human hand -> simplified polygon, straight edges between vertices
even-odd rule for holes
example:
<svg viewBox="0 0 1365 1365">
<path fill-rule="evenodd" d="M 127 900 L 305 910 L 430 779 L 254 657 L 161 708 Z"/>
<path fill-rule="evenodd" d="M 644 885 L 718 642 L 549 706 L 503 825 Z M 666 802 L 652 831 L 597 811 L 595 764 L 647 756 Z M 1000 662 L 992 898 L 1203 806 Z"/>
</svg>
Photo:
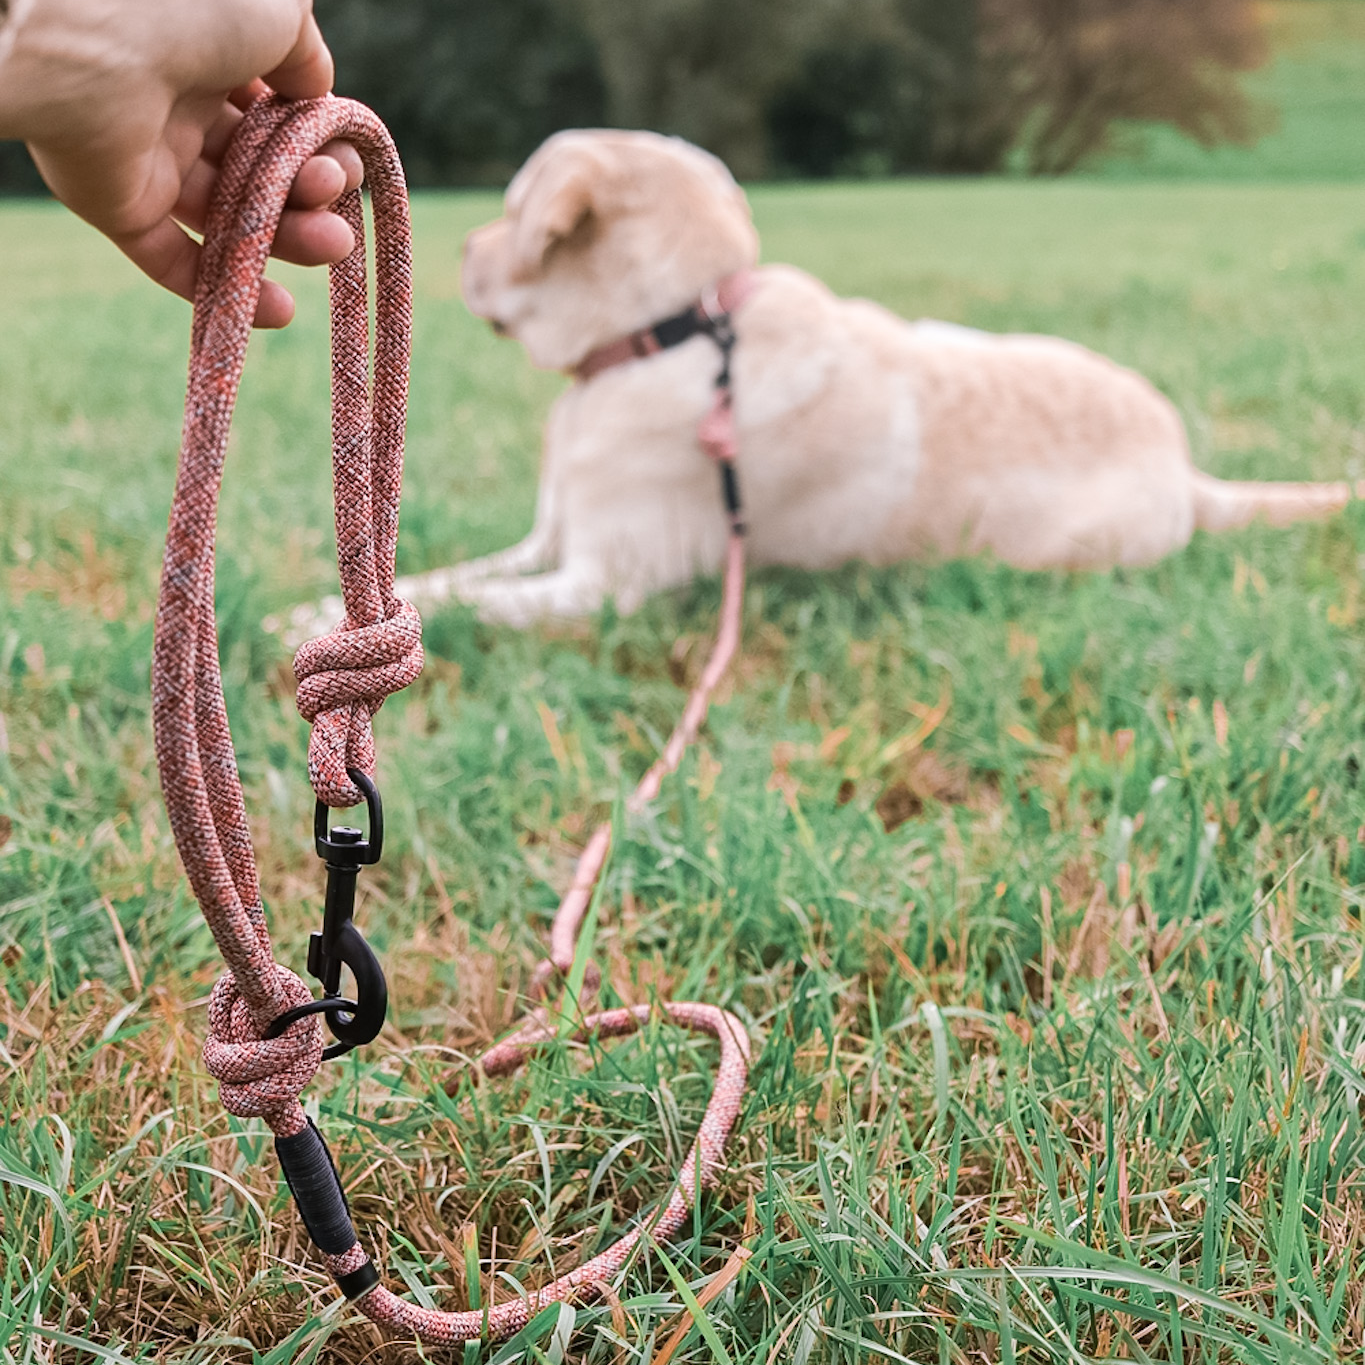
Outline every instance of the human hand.
<svg viewBox="0 0 1365 1365">
<path fill-rule="evenodd" d="M 289 98 L 317 97 L 331 90 L 333 62 L 305 0 L 11 0 L 9 22 L 0 29 L 0 135 L 23 138 L 52 193 L 109 237 L 154 281 L 192 300 L 201 249 L 184 228 L 202 229 L 223 153 L 246 105 L 269 86 Z M 304 165 L 295 181 L 272 250 L 280 258 L 308 266 L 341 260 L 355 245 L 350 227 L 328 208 L 342 192 L 361 183 L 360 156 L 346 143 L 330 143 Z M 293 297 L 277 282 L 265 281 L 255 319 L 257 326 L 283 327 L 293 316 Z"/>
</svg>

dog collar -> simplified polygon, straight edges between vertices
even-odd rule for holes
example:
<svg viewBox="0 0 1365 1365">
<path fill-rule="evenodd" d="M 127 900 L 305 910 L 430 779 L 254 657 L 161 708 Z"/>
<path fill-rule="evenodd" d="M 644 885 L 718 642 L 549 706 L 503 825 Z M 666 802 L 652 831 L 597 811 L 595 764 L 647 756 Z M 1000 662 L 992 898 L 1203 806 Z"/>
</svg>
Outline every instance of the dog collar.
<svg viewBox="0 0 1365 1365">
<path fill-rule="evenodd" d="M 644 358 L 679 345 L 697 335 L 705 334 L 717 338 L 721 330 L 728 330 L 730 316 L 750 295 L 757 283 L 756 271 L 745 269 L 724 277 L 684 311 L 593 350 L 571 372 L 578 381 L 586 381 L 602 371 L 632 360 Z"/>
<path fill-rule="evenodd" d="M 737 448 L 732 402 L 731 356 L 736 340 L 730 316 L 749 297 L 757 282 L 754 270 L 744 270 L 725 277 L 686 310 L 593 351 L 572 372 L 580 383 L 611 367 L 677 346 L 697 335 L 709 336 L 721 352 L 721 367 L 714 381 L 712 404 L 698 428 L 698 442 L 705 454 L 715 462 L 720 472 L 722 497 L 733 537 L 742 537 L 745 531 L 738 480 L 734 466 Z"/>
</svg>

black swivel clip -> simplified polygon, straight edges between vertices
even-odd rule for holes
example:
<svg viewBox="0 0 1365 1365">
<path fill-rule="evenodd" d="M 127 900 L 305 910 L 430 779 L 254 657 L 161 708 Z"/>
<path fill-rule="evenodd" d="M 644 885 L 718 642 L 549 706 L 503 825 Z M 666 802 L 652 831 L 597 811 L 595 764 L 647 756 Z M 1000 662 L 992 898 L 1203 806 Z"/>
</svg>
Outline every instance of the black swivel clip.
<svg viewBox="0 0 1365 1365">
<path fill-rule="evenodd" d="M 714 313 L 703 307 L 703 329 L 717 346 L 721 354 L 721 367 L 713 381 L 719 403 L 728 412 L 732 404 L 732 358 L 737 339 L 730 313 L 720 312 L 718 302 Z M 718 459 L 723 503 L 733 531 L 743 535 L 746 531 L 738 480 L 733 462 L 730 458 Z"/>
<path fill-rule="evenodd" d="M 318 1013 L 326 1013 L 328 1028 L 338 1041 L 324 1049 L 323 1058 L 333 1058 L 374 1039 L 382 1029 L 387 1009 L 387 984 L 379 961 L 353 920 L 356 884 L 359 868 L 379 861 L 383 842 L 383 814 L 377 787 L 362 771 L 348 769 L 348 775 L 365 796 L 369 825 L 368 839 L 359 828 L 339 825 L 328 829 L 328 807 L 319 800 L 315 808 L 314 831 L 316 851 L 326 864 L 327 876 L 322 931 L 311 934 L 307 960 L 308 971 L 323 984 L 324 997 L 283 1013 L 272 1022 L 265 1036 L 275 1037 L 297 1019 Z M 355 982 L 356 997 L 353 1001 L 340 995 L 342 965 L 348 968 Z"/>
</svg>

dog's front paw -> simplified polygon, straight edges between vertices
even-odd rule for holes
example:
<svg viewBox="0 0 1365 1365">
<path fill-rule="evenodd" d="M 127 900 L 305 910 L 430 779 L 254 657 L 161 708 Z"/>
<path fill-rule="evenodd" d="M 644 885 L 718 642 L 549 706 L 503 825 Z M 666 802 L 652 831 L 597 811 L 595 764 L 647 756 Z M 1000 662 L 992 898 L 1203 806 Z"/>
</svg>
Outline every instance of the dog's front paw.
<svg viewBox="0 0 1365 1365">
<path fill-rule="evenodd" d="M 278 636 L 289 649 L 296 649 L 306 641 L 334 630 L 345 617 L 345 607 L 341 596 L 331 595 L 314 604 L 300 604 L 279 615 L 268 616 L 262 622 L 262 627 L 266 632 Z"/>
</svg>

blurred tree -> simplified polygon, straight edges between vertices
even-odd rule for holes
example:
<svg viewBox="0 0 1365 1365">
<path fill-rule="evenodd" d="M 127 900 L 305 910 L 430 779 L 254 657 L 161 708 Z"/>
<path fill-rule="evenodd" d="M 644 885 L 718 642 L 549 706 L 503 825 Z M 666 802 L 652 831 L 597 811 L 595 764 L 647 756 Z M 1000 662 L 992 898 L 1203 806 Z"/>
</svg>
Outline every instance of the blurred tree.
<svg viewBox="0 0 1365 1365">
<path fill-rule="evenodd" d="M 767 168 L 765 112 L 772 97 L 799 67 L 801 56 L 840 9 L 839 0 L 631 0 L 570 0 L 597 46 L 608 94 L 608 116 L 616 126 L 653 128 L 679 134 L 717 153 L 740 178 L 758 176 Z"/>
<path fill-rule="evenodd" d="M 778 173 L 808 177 L 885 175 L 929 165 L 932 121 L 920 53 L 899 35 L 894 43 L 854 37 L 822 45 L 804 55 L 797 75 L 775 94 L 767 116 L 772 166 Z"/>
<path fill-rule="evenodd" d="M 1115 125 L 1129 119 L 1168 122 L 1204 143 L 1248 139 L 1256 129 L 1255 112 L 1236 78 L 1265 59 L 1268 51 L 1254 0 L 856 0 L 803 56 L 794 75 L 777 91 L 769 106 L 768 121 L 776 167 L 796 174 L 855 174 L 877 171 L 981 172 L 999 169 L 1015 156 L 1033 174 L 1063 174 L 1104 150 Z"/>
<path fill-rule="evenodd" d="M 45 187 L 23 144 L 12 142 L 0 142 L 0 194 L 18 194 L 29 195 L 45 193 Z"/>
<path fill-rule="evenodd" d="M 368 103 L 383 117 L 401 149 L 411 182 L 418 185 L 486 183 L 501 184 L 545 137 L 561 127 L 601 124 L 606 110 L 605 92 L 593 43 L 565 0 L 315 0 L 316 13 L 337 62 L 337 91 Z"/>
<path fill-rule="evenodd" d="M 1029 171 L 1041 174 L 1067 173 L 1106 147 L 1113 126 L 1122 119 L 1167 122 L 1207 146 L 1220 141 L 1249 141 L 1258 129 L 1257 114 L 1236 76 L 1261 64 L 1269 54 L 1262 21 L 1253 0 L 981 0 L 986 60 L 998 70 L 1001 110 L 1008 108 Z"/>
<path fill-rule="evenodd" d="M 981 21 L 976 0 L 858 0 L 844 7 L 803 56 L 797 74 L 776 94 L 767 112 L 774 166 L 783 172 L 813 175 L 973 170 L 997 165 L 1011 142 L 1011 128 L 982 81 Z"/>
</svg>

